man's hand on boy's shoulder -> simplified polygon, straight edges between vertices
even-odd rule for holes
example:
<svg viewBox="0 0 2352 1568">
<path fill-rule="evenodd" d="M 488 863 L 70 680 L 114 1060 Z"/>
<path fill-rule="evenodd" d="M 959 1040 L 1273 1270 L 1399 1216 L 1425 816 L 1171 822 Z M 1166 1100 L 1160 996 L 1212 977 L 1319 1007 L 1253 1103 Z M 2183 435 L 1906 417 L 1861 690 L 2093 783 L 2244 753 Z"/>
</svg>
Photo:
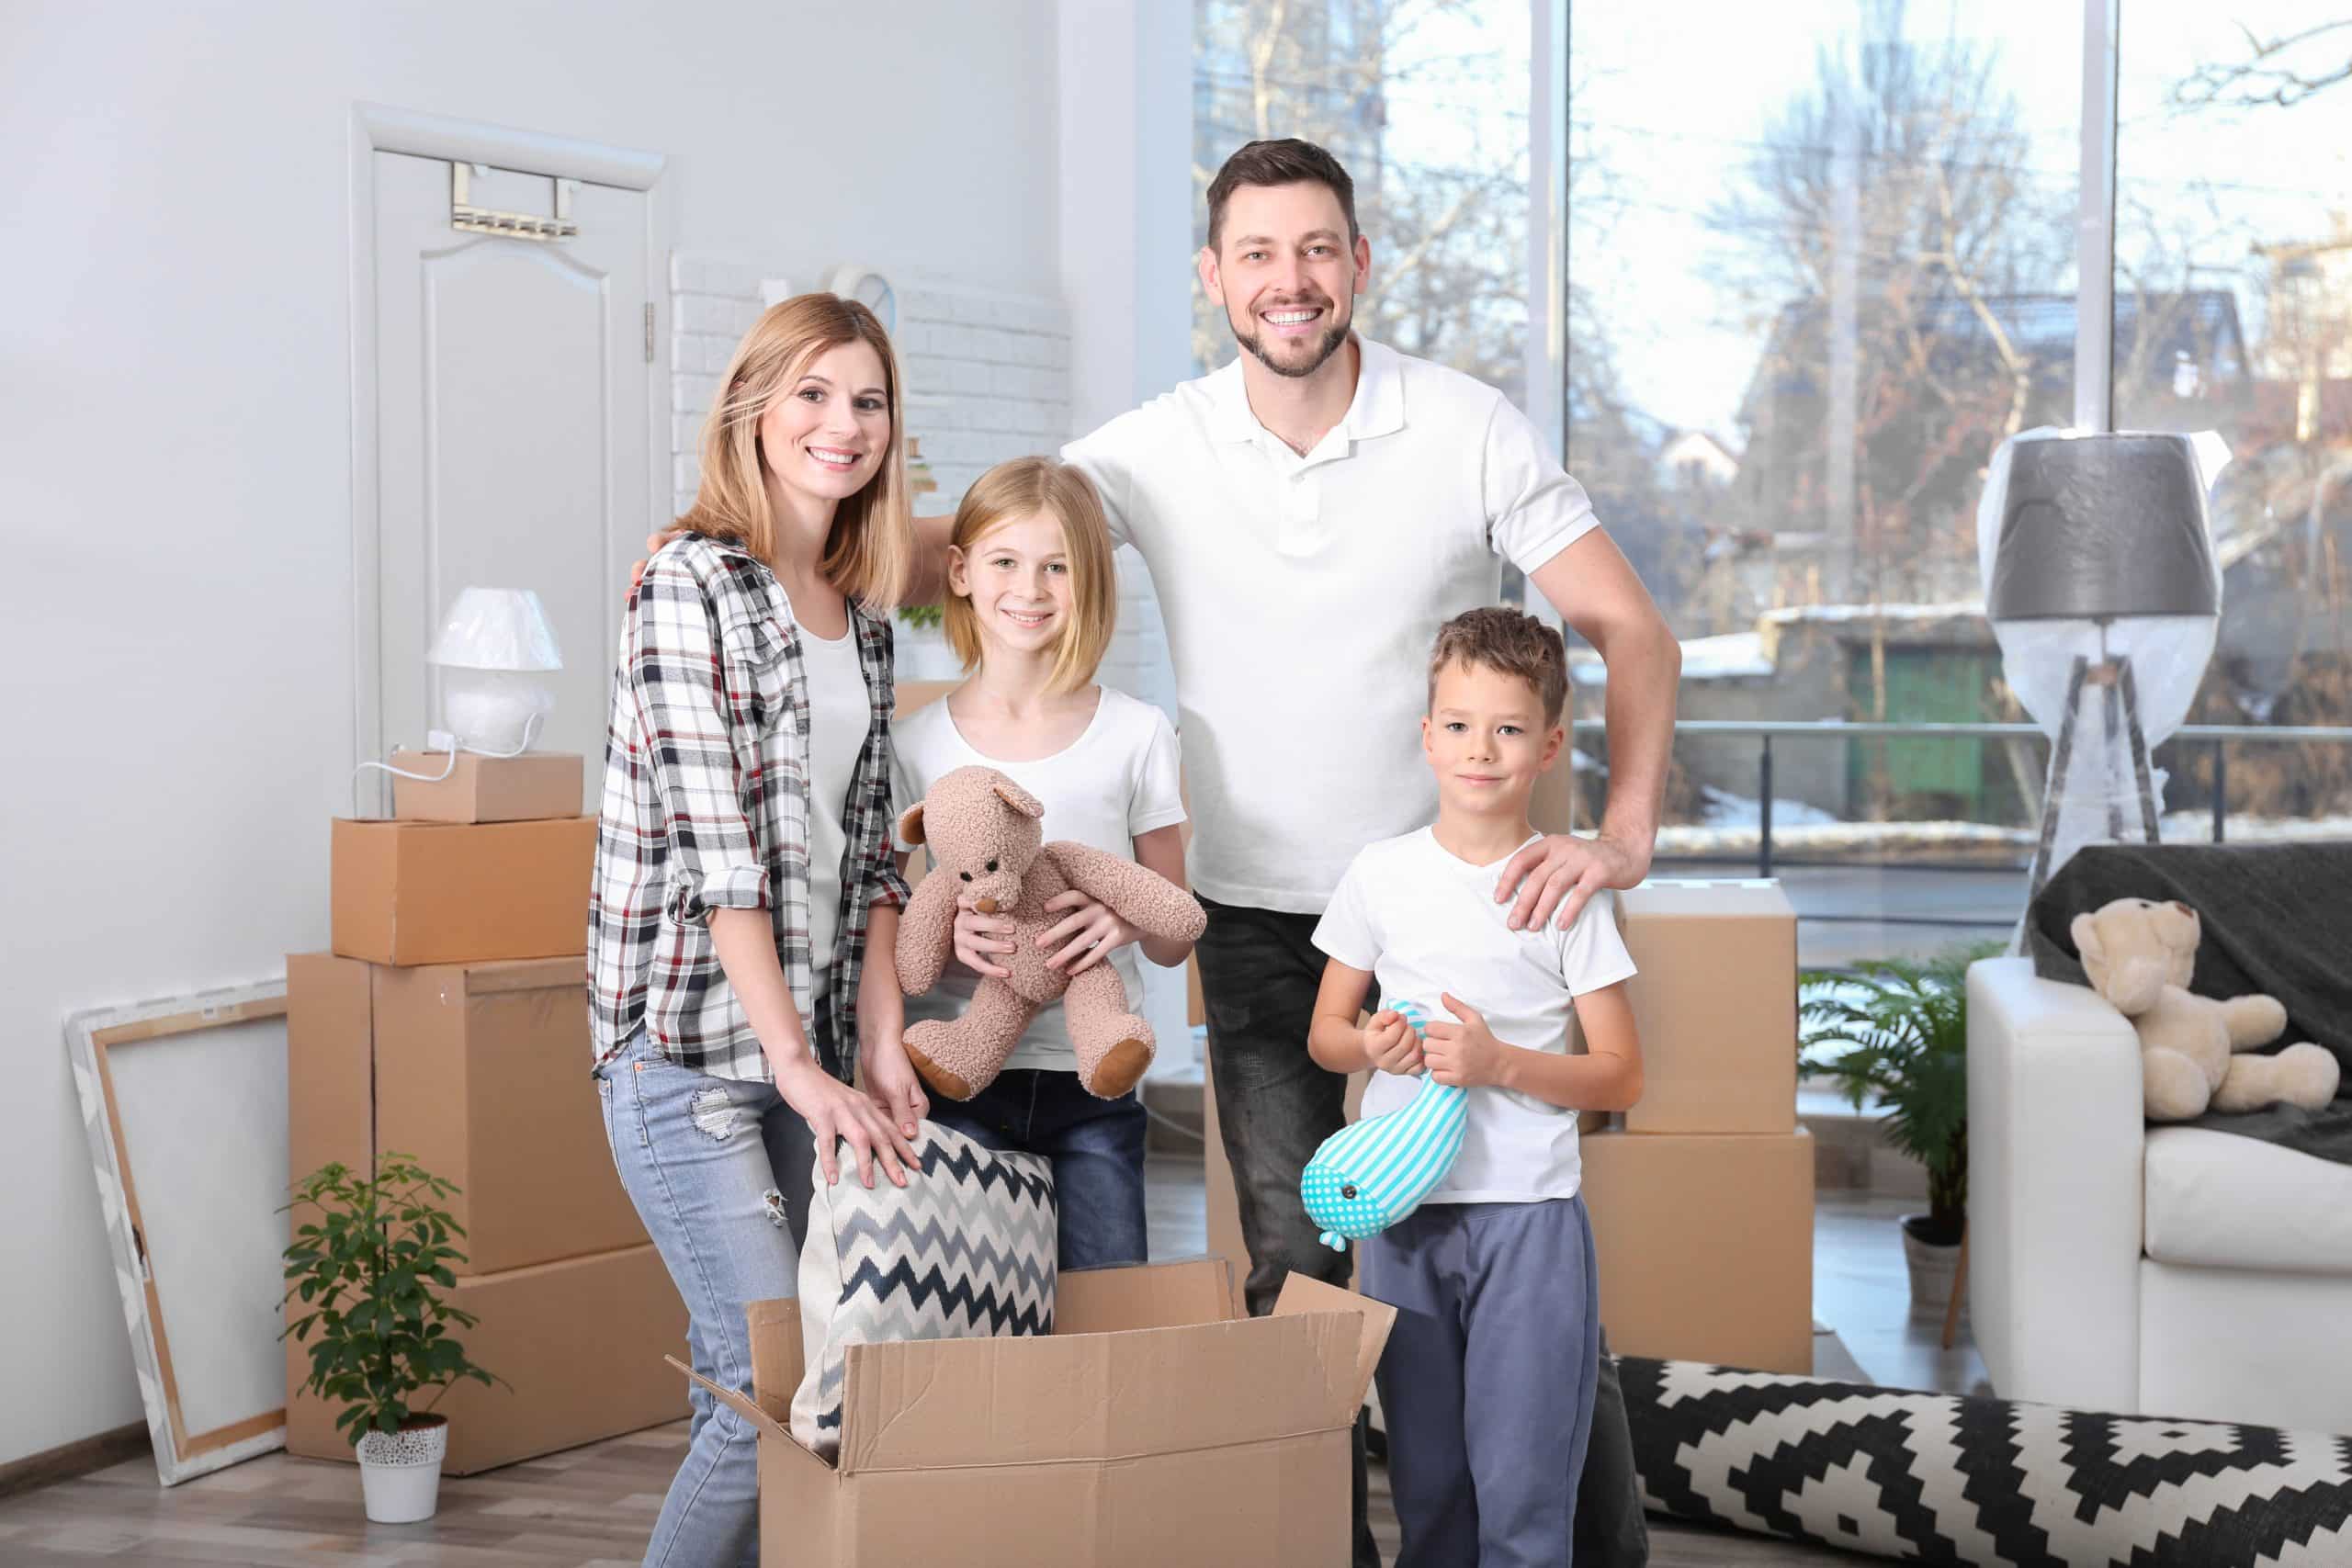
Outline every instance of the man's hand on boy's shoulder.
<svg viewBox="0 0 2352 1568">
<path fill-rule="evenodd" d="M 1570 928 L 1596 891 L 1634 887 L 1648 872 L 1651 846 L 1647 840 L 1637 847 L 1617 835 L 1605 831 L 1592 838 L 1552 833 L 1519 851 L 1505 866 L 1497 885 L 1496 902 L 1514 901 L 1508 923 L 1512 931 L 1538 929 L 1556 913 L 1559 930 Z"/>
</svg>

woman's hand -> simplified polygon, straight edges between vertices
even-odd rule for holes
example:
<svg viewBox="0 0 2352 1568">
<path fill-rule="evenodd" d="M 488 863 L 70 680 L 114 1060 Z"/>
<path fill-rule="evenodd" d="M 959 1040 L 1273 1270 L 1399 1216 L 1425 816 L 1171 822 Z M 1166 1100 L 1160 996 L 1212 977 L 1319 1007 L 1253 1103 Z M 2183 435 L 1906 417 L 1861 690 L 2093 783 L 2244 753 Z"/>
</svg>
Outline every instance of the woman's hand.
<svg viewBox="0 0 2352 1568">
<path fill-rule="evenodd" d="M 983 976 L 1008 978 L 1011 971 L 1000 964 L 992 955 L 1016 953 L 1016 926 L 1009 916 L 981 914 L 959 897 L 954 930 L 955 955 L 966 967 Z"/>
<path fill-rule="evenodd" d="M 892 1028 L 860 1047 L 866 1090 L 887 1118 L 896 1122 L 902 1136 L 910 1144 L 920 1133 L 920 1123 L 928 1114 L 928 1100 L 920 1077 L 907 1054 L 901 1032 Z"/>
<path fill-rule="evenodd" d="M 1049 950 L 1060 946 L 1047 960 L 1048 968 L 1065 967 L 1071 976 L 1107 958 L 1114 948 L 1137 941 L 1143 932 L 1085 892 L 1070 889 L 1046 902 L 1047 913 L 1064 912 L 1066 917 L 1038 937 L 1039 945 Z"/>
<path fill-rule="evenodd" d="M 780 1096 L 810 1127 L 826 1185 L 833 1185 L 840 1176 L 837 1145 L 845 1139 L 851 1146 L 862 1184 L 871 1190 L 876 1163 L 895 1186 L 905 1187 L 907 1168 L 916 1163 L 913 1149 L 874 1098 L 838 1081 L 805 1055 L 778 1069 L 775 1082 Z"/>
</svg>

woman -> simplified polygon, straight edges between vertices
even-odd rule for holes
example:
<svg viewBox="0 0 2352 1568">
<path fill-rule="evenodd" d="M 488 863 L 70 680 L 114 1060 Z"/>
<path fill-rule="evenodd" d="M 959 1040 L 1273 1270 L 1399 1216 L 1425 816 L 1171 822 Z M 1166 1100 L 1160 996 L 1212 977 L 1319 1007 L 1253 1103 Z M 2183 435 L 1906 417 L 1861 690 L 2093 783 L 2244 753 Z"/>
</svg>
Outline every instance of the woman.
<svg viewBox="0 0 2352 1568">
<path fill-rule="evenodd" d="M 702 484 L 694 506 L 643 572 L 626 618 L 612 707 L 588 942 L 596 1077 L 620 1177 L 687 1304 L 695 1370 L 724 1386 L 751 1390 L 745 1303 L 795 1294 L 797 1264 L 782 1196 L 814 1152 L 828 1184 L 840 1177 L 839 1145 L 851 1149 L 858 1180 L 904 1182 L 926 1100 L 905 1055 L 893 952 L 906 886 L 889 857 L 891 645 L 888 611 L 907 581 L 914 547 L 903 473 L 898 373 L 886 333 L 863 305 L 812 294 L 772 307 L 739 345 L 702 434 Z M 731 1410 L 697 1390 L 688 1454 L 667 1495 L 645 1558 L 648 1565 L 754 1562 L 757 1513 L 755 1435 Z"/>
</svg>

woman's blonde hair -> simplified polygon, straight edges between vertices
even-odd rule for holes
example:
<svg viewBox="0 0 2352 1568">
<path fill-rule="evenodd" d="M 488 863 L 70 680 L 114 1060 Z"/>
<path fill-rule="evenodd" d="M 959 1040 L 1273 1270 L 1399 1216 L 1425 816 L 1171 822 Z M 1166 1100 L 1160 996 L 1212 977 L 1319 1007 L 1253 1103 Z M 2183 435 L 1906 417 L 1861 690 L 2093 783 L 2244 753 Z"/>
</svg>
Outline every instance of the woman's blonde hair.
<svg viewBox="0 0 2352 1568">
<path fill-rule="evenodd" d="M 955 516 L 950 543 L 968 557 L 978 540 L 1001 524 L 1034 515 L 1050 516 L 1060 525 L 1071 578 L 1071 613 L 1062 632 L 1048 686 L 1053 692 L 1071 692 L 1091 681 L 1116 626 L 1117 582 L 1107 522 L 1092 484 L 1080 469 L 1045 456 L 1007 460 L 988 470 L 967 491 Z M 977 667 L 981 650 L 978 615 L 968 596 L 949 592 L 942 602 L 945 637 L 967 671 Z"/>
<path fill-rule="evenodd" d="M 783 300 L 766 310 L 744 336 L 727 367 L 722 390 L 707 417 L 700 443 L 701 476 L 697 497 L 678 525 L 741 546 L 772 563 L 778 540 L 766 484 L 758 428 L 765 410 L 821 353 L 842 344 L 864 341 L 882 360 L 890 425 L 889 438 L 876 474 L 861 491 L 839 502 L 820 569 L 843 593 L 877 611 L 897 604 L 910 577 L 915 546 L 903 460 L 903 421 L 899 370 L 887 333 L 865 305 L 827 293 L 809 293 Z"/>
</svg>

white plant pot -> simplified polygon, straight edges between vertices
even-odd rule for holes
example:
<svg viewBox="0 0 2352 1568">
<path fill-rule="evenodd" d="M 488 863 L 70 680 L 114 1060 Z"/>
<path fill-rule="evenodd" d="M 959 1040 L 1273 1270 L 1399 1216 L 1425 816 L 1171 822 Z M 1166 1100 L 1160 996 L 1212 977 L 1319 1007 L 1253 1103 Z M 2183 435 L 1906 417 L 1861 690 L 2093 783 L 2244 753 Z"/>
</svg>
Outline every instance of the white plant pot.
<svg viewBox="0 0 2352 1568">
<path fill-rule="evenodd" d="M 448 1443 L 447 1421 L 435 1417 L 429 1425 L 413 1426 L 395 1433 L 370 1431 L 362 1436 L 356 1447 L 367 1517 L 371 1522 L 390 1524 L 412 1523 L 432 1517 L 436 1509 L 438 1485 Z"/>
<path fill-rule="evenodd" d="M 1940 1323 L 1948 1310 L 1962 1249 L 1958 1245 L 1938 1246 L 1920 1241 L 1907 1226 L 1899 1226 L 1909 1272 L 1912 1317 L 1929 1318 Z M 1967 1303 L 1963 1298 L 1960 1320 L 1967 1321 Z"/>
</svg>

